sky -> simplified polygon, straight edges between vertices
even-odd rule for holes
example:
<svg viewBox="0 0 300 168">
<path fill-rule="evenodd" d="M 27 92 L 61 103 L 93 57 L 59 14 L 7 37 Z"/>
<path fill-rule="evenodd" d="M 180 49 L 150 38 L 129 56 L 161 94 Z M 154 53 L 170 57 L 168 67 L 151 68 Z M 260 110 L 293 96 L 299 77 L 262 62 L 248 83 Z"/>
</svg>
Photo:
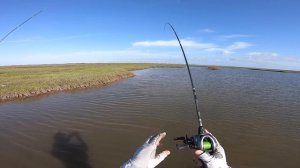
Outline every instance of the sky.
<svg viewBox="0 0 300 168">
<path fill-rule="evenodd" d="M 175 36 L 166 23 L 171 23 L 176 30 L 181 40 L 190 64 L 215 65 L 237 66 L 278 69 L 300 70 L 300 41 L 300 1 L 296 0 L 106 0 L 0 0 L 0 39 L 17 26 L 37 12 L 43 10 L 40 14 L 20 27 L 0 43 L 0 66 L 9 65 L 80 63 L 140 63 L 144 62 L 155 63 L 177 63 L 184 64 L 184 60 Z"/>
</svg>

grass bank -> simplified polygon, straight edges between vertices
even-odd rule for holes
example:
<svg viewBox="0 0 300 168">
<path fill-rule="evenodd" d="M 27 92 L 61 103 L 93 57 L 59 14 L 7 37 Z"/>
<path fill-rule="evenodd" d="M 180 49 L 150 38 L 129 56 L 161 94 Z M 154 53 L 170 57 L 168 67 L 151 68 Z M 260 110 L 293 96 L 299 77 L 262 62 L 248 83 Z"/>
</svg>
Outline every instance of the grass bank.
<svg viewBox="0 0 300 168">
<path fill-rule="evenodd" d="M 11 100 L 18 99 L 59 91 L 63 91 L 80 88 L 85 88 L 93 86 L 104 86 L 122 79 L 132 77 L 135 75 L 130 71 L 149 68 L 164 67 L 183 67 L 183 65 L 169 64 L 64 64 L 62 65 L 49 65 L 27 66 L 12 66 L 0 67 L 0 102 Z"/>
</svg>

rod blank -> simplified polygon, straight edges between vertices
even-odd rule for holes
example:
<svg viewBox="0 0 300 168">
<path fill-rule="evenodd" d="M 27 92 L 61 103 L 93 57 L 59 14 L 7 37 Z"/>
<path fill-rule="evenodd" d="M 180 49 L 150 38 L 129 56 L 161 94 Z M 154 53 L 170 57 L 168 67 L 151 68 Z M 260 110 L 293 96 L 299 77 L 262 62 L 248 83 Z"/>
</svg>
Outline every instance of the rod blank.
<svg viewBox="0 0 300 168">
<path fill-rule="evenodd" d="M 198 129 L 198 133 L 201 134 L 202 134 L 204 130 L 203 131 L 202 119 L 201 121 L 201 116 L 198 103 L 198 99 L 196 94 L 196 90 L 194 86 L 194 82 L 193 81 L 192 76 L 188 62 L 187 58 L 186 57 L 185 53 L 180 40 L 177 34 L 177 33 L 173 27 L 170 23 L 167 23 L 172 29 L 177 39 L 179 44 L 184 57 L 188 72 L 190 79 L 191 84 L 193 93 L 195 106 L 198 118 L 199 127 Z"/>
<path fill-rule="evenodd" d="M 39 12 L 38 10 L 38 12 L 34 14 L 30 17 L 21 23 L 13 29 L 7 33 L 4 37 L 0 39 L 0 44 L 11 34 L 27 22 L 31 20 L 33 18 L 43 12 L 42 11 L 41 9 Z"/>
</svg>

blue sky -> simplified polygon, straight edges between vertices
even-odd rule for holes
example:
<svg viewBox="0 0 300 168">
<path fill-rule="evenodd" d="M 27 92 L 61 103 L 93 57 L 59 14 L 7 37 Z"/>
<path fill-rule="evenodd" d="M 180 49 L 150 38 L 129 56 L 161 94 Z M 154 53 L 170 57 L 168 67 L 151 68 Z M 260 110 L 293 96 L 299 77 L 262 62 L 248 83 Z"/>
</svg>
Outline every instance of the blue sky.
<svg viewBox="0 0 300 168">
<path fill-rule="evenodd" d="M 29 21 L 5 39 L 0 45 L 0 65 L 71 63 L 88 63 L 125 62 L 184 63 L 180 49 L 170 28 L 163 29 L 166 22 L 170 22 L 175 28 L 181 39 L 190 63 L 195 64 L 206 64 L 238 66 L 285 69 L 300 70 L 300 41 L 300 1 L 296 0 L 111 0 L 107 1 L 101 0 L 64 0 L 0 0 L 0 39 L 11 30 L 39 10 L 44 10 L 41 14 Z"/>
</svg>

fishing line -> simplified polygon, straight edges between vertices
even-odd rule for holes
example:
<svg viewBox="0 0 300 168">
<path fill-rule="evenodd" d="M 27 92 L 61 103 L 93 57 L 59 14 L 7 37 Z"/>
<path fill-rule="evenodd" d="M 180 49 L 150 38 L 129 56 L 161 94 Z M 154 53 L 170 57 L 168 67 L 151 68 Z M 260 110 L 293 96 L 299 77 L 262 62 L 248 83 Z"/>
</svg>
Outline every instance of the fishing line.
<svg viewBox="0 0 300 168">
<path fill-rule="evenodd" d="M 11 34 L 27 22 L 31 20 L 31 19 L 35 17 L 41 13 L 42 13 L 42 10 L 38 11 L 38 12 L 34 14 L 30 17 L 21 23 L 13 29 L 6 34 L 2 39 L 1 37 L 0 44 Z"/>
</svg>

